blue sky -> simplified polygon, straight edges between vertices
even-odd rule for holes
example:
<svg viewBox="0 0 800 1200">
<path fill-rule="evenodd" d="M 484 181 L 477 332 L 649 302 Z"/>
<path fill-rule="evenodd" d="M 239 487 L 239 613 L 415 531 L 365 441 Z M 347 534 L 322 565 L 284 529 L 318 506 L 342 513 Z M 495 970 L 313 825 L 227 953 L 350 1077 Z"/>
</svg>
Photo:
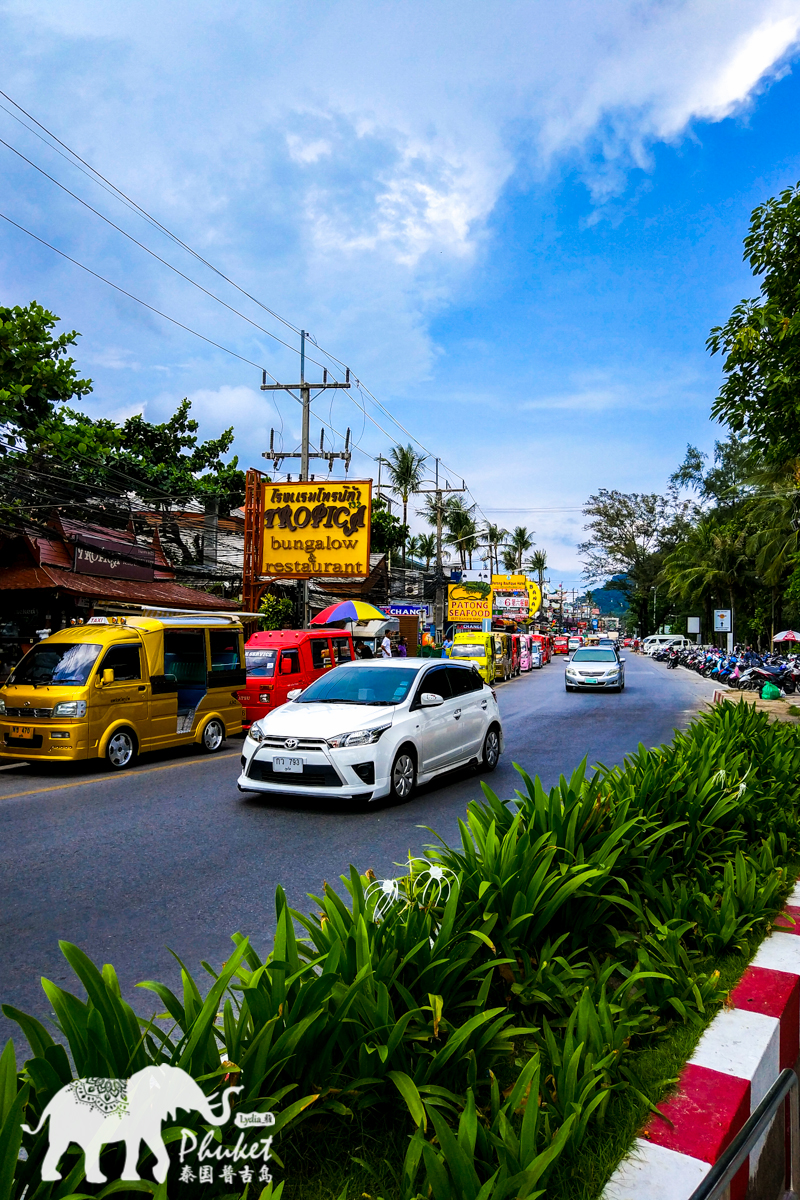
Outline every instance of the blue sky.
<svg viewBox="0 0 800 1200">
<path fill-rule="evenodd" d="M 465 2 L 233 4 L 10 0 L 0 6 L 3 90 L 202 255 L 352 368 L 391 414 L 467 483 L 483 514 L 504 525 L 527 524 L 550 556 L 553 582 L 578 580 L 582 501 L 599 487 L 660 490 L 690 441 L 709 450 L 719 432 L 707 421 L 720 370 L 704 349 L 709 329 L 755 286 L 740 255 L 751 208 L 800 177 L 800 83 L 793 72 L 800 26 L 799 0 L 681 0 L 482 4 Z M 77 362 L 96 382 L 90 412 L 121 417 L 137 410 L 160 420 L 187 394 L 208 435 L 233 422 L 242 463 L 258 467 L 273 424 L 291 449 L 300 435 L 297 404 L 260 393 L 258 370 L 169 325 L 0 221 L 0 303 L 42 302 L 82 333 Z M 0 146 L 0 211 L 142 299 L 285 380 L 297 377 L 297 356 L 180 280 Z M 0 136 L 146 244 L 268 330 L 296 345 L 296 336 L 145 224 L 1 110 Z M 374 456 L 405 436 L 383 412 L 355 392 L 317 401 L 320 416 L 356 439 L 353 475 L 372 474 Z"/>
</svg>

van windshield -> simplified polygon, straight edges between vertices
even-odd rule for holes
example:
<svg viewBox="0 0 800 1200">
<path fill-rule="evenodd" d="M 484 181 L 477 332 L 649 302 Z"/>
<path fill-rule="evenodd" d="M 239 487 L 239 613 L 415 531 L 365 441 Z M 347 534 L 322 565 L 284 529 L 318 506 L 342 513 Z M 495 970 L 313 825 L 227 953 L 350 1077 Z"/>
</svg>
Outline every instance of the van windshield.
<svg viewBox="0 0 800 1200">
<path fill-rule="evenodd" d="M 274 676 L 277 653 L 277 649 L 245 649 L 246 674 L 249 676 L 262 678 Z"/>
<path fill-rule="evenodd" d="M 49 685 L 84 686 L 100 652 L 100 644 L 84 643 L 51 642 L 47 641 L 33 647 L 22 660 L 8 680 L 9 684 L 30 685 Z"/>
<path fill-rule="evenodd" d="M 452 658 L 464 657 L 465 658 L 483 658 L 486 654 L 485 646 L 477 644 L 457 644 L 452 647 L 451 654 Z"/>
</svg>

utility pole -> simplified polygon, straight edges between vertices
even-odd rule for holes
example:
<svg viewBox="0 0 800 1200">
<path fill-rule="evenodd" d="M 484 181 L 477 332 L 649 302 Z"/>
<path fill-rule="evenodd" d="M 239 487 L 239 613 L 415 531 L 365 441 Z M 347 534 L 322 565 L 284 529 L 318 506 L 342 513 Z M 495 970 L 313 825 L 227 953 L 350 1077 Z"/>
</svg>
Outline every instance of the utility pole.
<svg viewBox="0 0 800 1200">
<path fill-rule="evenodd" d="M 444 613 L 444 578 L 442 556 L 443 494 L 452 494 L 467 491 L 463 479 L 461 488 L 451 487 L 446 479 L 444 488 L 440 488 L 439 477 L 439 459 L 435 458 L 435 477 L 433 489 L 420 489 L 417 494 L 433 494 L 436 498 L 436 578 L 435 623 L 437 634 L 443 636 L 443 632 L 445 620 Z"/>
<path fill-rule="evenodd" d="M 319 392 L 329 389 L 350 389 L 350 368 L 346 368 L 346 382 L 327 382 L 327 369 L 323 370 L 323 383 L 308 383 L 305 379 L 305 343 L 307 332 L 301 329 L 300 372 L 300 381 L 299 385 L 266 384 L 266 371 L 263 372 L 261 390 L 284 390 L 293 395 L 298 392 L 302 410 L 301 450 L 293 453 L 275 452 L 274 447 L 274 430 L 271 431 L 269 452 L 265 452 L 261 455 L 272 462 L 278 470 L 283 459 L 300 458 L 300 481 L 307 482 L 309 478 L 309 462 L 313 457 L 326 460 L 331 468 L 334 459 L 343 458 L 347 470 L 350 464 L 351 454 L 349 447 L 350 432 L 348 428 L 343 452 L 325 452 L 324 447 L 324 428 L 321 432 L 319 452 L 310 452 L 310 425 L 311 391 Z M 309 623 L 308 579 L 302 580 L 302 621 L 304 629 Z"/>
</svg>

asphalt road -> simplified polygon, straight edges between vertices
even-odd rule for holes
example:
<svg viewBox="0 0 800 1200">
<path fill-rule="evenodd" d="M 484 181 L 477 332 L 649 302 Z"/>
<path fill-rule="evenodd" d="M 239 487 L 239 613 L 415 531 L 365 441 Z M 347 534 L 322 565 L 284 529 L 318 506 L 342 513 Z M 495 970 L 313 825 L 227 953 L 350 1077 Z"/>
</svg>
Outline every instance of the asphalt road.
<svg viewBox="0 0 800 1200">
<path fill-rule="evenodd" d="M 39 982 L 42 975 L 74 991 L 75 980 L 58 948 L 58 938 L 75 942 L 97 963 L 114 963 L 125 994 L 140 1014 L 154 1011 L 152 993 L 132 990 L 137 981 L 154 978 L 180 989 L 179 970 L 171 949 L 203 984 L 202 958 L 217 967 L 230 953 L 232 932 L 247 933 L 260 954 L 267 952 L 273 925 L 275 887 L 282 884 L 293 907 L 307 907 L 306 893 L 319 891 L 324 878 L 332 882 L 353 863 L 362 871 L 371 867 L 380 878 L 397 873 L 409 849 L 418 852 L 433 840 L 422 826 L 430 826 L 446 839 L 457 836 L 457 822 L 470 798 L 480 795 L 479 778 L 468 770 L 442 777 L 402 806 L 383 804 L 365 813 L 291 797 L 281 802 L 237 791 L 239 744 L 233 740 L 215 757 L 184 750 L 145 757 L 133 771 L 111 776 L 99 763 L 70 768 L 18 766 L 0 769 L 0 999 L 46 1021 L 50 1010 Z M 566 694 L 563 658 L 498 688 L 506 742 L 500 765 L 488 781 L 502 797 L 512 796 L 516 783 L 515 761 L 550 786 L 586 756 L 589 763 L 617 764 L 641 742 L 650 747 L 671 739 L 673 729 L 685 726 L 714 686 L 687 671 L 667 671 L 664 666 L 628 653 L 625 693 Z M 10 1034 L 20 1046 L 19 1029 L 0 1016 L 0 1046 Z"/>
</svg>

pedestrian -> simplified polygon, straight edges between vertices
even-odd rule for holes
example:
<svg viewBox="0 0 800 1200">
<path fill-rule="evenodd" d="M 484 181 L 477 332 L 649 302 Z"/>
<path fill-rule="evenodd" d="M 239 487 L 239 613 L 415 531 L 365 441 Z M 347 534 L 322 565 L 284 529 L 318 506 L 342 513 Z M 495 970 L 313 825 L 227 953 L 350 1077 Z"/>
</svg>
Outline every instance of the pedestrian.
<svg viewBox="0 0 800 1200">
<path fill-rule="evenodd" d="M 405 658 L 407 657 L 407 645 L 406 640 L 404 636 L 400 636 L 397 649 L 398 657 Z"/>
<path fill-rule="evenodd" d="M 365 659 L 372 659 L 374 656 L 371 648 L 368 642 L 360 638 L 357 643 L 357 652 L 360 658 Z"/>
<path fill-rule="evenodd" d="M 448 634 L 445 638 L 442 644 L 442 657 L 450 658 L 450 652 L 454 644 L 452 637 Z"/>
<path fill-rule="evenodd" d="M 392 644 L 387 630 L 381 643 L 380 651 L 382 658 L 388 658 L 392 657 Z"/>
</svg>

